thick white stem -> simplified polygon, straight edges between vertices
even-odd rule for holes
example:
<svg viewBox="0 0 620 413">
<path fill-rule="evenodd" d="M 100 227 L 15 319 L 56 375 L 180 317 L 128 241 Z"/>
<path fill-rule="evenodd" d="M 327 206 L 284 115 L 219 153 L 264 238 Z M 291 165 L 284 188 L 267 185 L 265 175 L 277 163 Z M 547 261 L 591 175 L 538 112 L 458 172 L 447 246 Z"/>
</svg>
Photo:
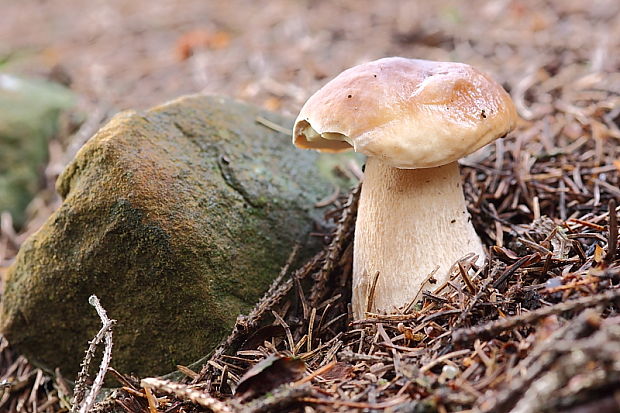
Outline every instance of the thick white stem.
<svg viewBox="0 0 620 413">
<path fill-rule="evenodd" d="M 481 242 L 471 223 L 471 219 L 466 207 L 458 165 L 456 162 L 434 168 L 409 170 L 394 168 L 383 163 L 377 158 L 371 157 L 367 159 L 356 224 L 354 252 L 352 305 L 354 317 L 358 319 L 363 318 L 369 303 L 370 286 L 378 271 L 376 286 L 369 308 L 371 312 L 383 312 L 392 313 L 408 304 L 420 290 L 428 276 L 438 267 L 433 277 L 438 281 L 436 286 L 447 280 L 449 269 L 455 262 L 469 253 L 474 253 L 483 258 L 484 252 Z"/>
</svg>

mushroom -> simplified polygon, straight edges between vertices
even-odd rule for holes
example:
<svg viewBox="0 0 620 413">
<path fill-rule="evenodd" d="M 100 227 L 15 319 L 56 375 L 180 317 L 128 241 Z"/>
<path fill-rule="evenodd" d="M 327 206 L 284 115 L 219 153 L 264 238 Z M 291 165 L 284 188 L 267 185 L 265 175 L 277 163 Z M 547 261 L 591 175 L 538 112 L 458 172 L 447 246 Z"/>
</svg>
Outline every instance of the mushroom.
<svg viewBox="0 0 620 413">
<path fill-rule="evenodd" d="M 351 148 L 368 156 L 366 163 L 355 230 L 352 293 L 353 316 L 357 319 L 363 318 L 366 312 L 392 312 L 409 304 L 417 295 L 431 275 L 440 283 L 447 282 L 451 266 L 469 253 L 475 253 L 481 261 L 485 255 L 482 244 L 471 223 L 463 193 L 458 160 L 511 131 L 517 120 L 516 110 L 507 92 L 487 75 L 466 64 L 390 57 L 359 65 L 344 71 L 309 98 L 302 108 L 295 122 L 292 140 L 297 147 L 327 152 L 340 152 Z M 374 282 L 375 286 L 370 300 L 371 286 Z"/>
</svg>

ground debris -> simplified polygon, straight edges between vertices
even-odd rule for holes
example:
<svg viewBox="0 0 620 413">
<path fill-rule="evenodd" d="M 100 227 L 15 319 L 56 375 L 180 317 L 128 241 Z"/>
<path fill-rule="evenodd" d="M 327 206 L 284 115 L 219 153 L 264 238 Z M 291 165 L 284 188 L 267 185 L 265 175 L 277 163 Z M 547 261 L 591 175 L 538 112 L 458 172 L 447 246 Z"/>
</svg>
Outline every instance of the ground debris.
<svg viewBox="0 0 620 413">
<path fill-rule="evenodd" d="M 514 98 L 522 119 L 515 133 L 461 162 L 465 193 L 474 224 L 489 252 L 484 266 L 471 257 L 454 264 L 450 281 L 422 294 L 399 314 L 369 314 L 367 319 L 352 322 L 349 311 L 353 232 L 358 188 L 347 198 L 337 199 L 330 215 L 336 225 L 325 249 L 299 269 L 286 268 L 251 314 L 239 318 L 234 330 L 197 373 L 181 366 L 187 377 L 177 383 L 148 377 L 136 382 L 116 373 L 125 386 L 95 409 L 102 412 L 115 407 L 127 412 L 272 411 L 322 412 L 375 410 L 444 412 L 467 410 L 487 412 L 614 412 L 620 410 L 620 248 L 617 243 L 620 194 L 620 12 L 615 1 L 603 1 L 597 6 L 574 0 L 559 2 L 524 1 L 504 2 L 506 9 L 475 0 L 475 5 L 432 12 L 420 5 L 420 15 L 435 16 L 416 23 L 401 12 L 396 25 L 382 13 L 376 13 L 376 26 L 389 33 L 389 44 L 380 46 L 380 35 L 361 43 L 377 57 L 393 53 L 439 60 L 457 59 L 487 69 L 501 80 Z M 249 99 L 277 98 L 278 102 L 300 103 L 325 79 L 327 67 L 343 68 L 358 62 L 362 53 L 344 53 L 338 38 L 352 36 L 361 17 L 351 10 L 351 32 L 333 32 L 316 37 L 302 32 L 306 26 L 298 18 L 285 32 L 304 40 L 306 49 L 326 51 L 326 64 L 309 64 L 310 75 L 255 56 L 256 66 L 280 80 L 280 84 L 265 74 L 260 82 L 245 75 L 244 90 L 256 91 Z M 55 378 L 31 366 L 0 337 L 0 411 L 51 412 L 69 408 L 70 389 L 59 374 Z M 291 376 L 286 383 L 274 382 L 271 391 L 241 405 L 234 394 L 245 373 L 269 358 L 303 361 L 304 377 Z M 28 232 L 14 234 L 4 217 L 0 231 L 0 276 Z M 236 37 L 218 51 L 196 49 L 186 60 L 197 66 L 201 57 L 235 52 Z M 458 25 L 468 14 L 467 7 L 476 12 L 476 24 Z M 376 30 L 370 24 L 359 24 L 365 30 Z"/>
</svg>

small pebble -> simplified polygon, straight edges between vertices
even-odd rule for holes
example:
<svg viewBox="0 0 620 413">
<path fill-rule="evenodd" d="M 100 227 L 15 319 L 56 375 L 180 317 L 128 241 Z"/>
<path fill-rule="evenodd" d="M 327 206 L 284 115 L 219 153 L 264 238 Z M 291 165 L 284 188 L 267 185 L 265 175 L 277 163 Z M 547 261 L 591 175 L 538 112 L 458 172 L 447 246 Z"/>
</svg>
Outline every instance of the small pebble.
<svg viewBox="0 0 620 413">
<path fill-rule="evenodd" d="M 557 277 L 555 277 L 546 281 L 545 286 L 548 289 L 554 288 L 558 287 L 562 285 L 562 281 L 561 278 Z"/>
<path fill-rule="evenodd" d="M 441 374 L 448 379 L 453 379 L 458 375 L 459 371 L 460 370 L 456 367 L 451 365 L 446 365 L 442 368 L 442 372 Z"/>
<path fill-rule="evenodd" d="M 373 383 L 375 383 L 377 380 L 377 376 L 371 373 L 365 373 L 363 376 L 363 378 Z"/>
</svg>

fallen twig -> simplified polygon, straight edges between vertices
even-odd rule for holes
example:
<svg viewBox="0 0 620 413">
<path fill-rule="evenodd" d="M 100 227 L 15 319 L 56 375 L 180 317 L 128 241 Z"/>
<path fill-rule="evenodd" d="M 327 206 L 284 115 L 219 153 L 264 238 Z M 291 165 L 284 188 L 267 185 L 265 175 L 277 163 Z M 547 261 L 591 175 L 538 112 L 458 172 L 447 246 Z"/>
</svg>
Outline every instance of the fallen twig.
<svg viewBox="0 0 620 413">
<path fill-rule="evenodd" d="M 109 319 L 105 310 L 101 305 L 98 298 L 93 294 L 89 299 L 89 303 L 94 306 L 100 318 L 103 325 L 90 343 L 83 361 L 81 371 L 79 372 L 74 392 L 74 397 L 71 412 L 88 413 L 91 409 L 97 396 L 103 385 L 104 378 L 111 360 L 113 343 L 112 338 L 112 328 L 117 320 Z M 104 351 L 97 375 L 94 380 L 90 391 L 86 394 L 86 383 L 89 377 L 88 371 L 97 347 L 102 340 L 105 340 L 105 344 Z"/>
<path fill-rule="evenodd" d="M 454 343 L 462 343 L 469 342 L 475 339 L 489 339 L 504 331 L 512 329 L 521 326 L 534 323 L 536 321 L 548 316 L 561 314 L 570 311 L 579 311 L 585 308 L 603 305 L 620 298 L 620 289 L 613 290 L 561 303 L 531 311 L 522 315 L 505 318 L 490 322 L 483 325 L 469 328 L 463 328 L 452 332 L 452 339 Z"/>
<path fill-rule="evenodd" d="M 210 409 L 215 413 L 234 413 L 235 410 L 229 403 L 223 402 L 211 396 L 202 390 L 195 388 L 190 385 L 154 378 L 146 378 L 141 381 L 142 387 L 151 389 L 158 392 L 173 395 L 183 400 L 190 401 L 206 408 Z"/>
</svg>

